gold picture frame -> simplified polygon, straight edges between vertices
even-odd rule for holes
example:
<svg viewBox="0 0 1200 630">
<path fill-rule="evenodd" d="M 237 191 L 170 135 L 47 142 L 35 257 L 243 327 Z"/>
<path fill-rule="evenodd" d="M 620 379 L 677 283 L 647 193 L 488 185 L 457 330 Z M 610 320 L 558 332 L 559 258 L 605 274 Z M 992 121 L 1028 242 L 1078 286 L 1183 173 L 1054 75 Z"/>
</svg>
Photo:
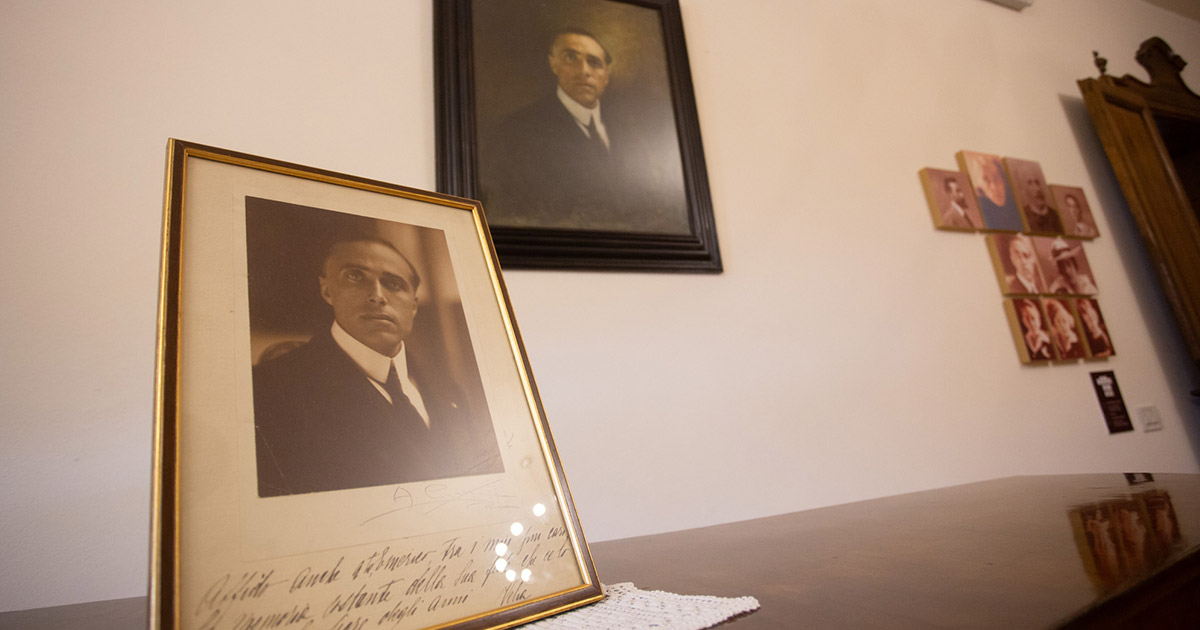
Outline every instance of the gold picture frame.
<svg viewBox="0 0 1200 630">
<path fill-rule="evenodd" d="M 212 628 L 278 627 L 507 628 L 604 598 L 524 351 L 480 204 L 472 201 L 172 139 L 168 147 L 158 333 L 150 602 L 150 628 Z M 406 356 L 406 378 L 373 379 L 370 362 L 348 349 L 355 341 L 397 367 Z"/>
</svg>

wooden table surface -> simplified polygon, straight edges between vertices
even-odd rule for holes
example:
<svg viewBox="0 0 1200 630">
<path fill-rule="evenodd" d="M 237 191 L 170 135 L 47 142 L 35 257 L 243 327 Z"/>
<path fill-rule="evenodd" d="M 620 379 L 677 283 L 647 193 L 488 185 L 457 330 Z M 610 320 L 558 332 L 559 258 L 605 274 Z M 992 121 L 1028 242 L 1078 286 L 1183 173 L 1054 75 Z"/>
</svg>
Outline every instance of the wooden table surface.
<svg viewBox="0 0 1200 630">
<path fill-rule="evenodd" d="M 1200 593 L 1196 586 L 1197 543 L 1200 539 L 1200 475 L 1156 475 L 1155 482 L 1130 486 L 1122 474 L 1015 477 L 685 531 L 591 544 L 602 583 L 632 582 L 640 588 L 684 594 L 757 597 L 762 608 L 727 624 L 739 630 L 762 628 L 1045 628 L 1074 623 L 1083 628 L 1117 621 L 1123 611 L 1166 587 L 1147 580 L 1169 568 L 1191 571 L 1193 619 L 1200 620 Z M 1140 575 L 1129 572 L 1107 585 L 1089 576 L 1071 518 L 1073 507 L 1116 503 L 1148 493 L 1165 493 L 1174 507 L 1181 534 L 1166 555 Z"/>
<path fill-rule="evenodd" d="M 1179 628 L 1200 628 L 1200 475 L 1157 475 L 1152 483 L 1131 485 L 1119 474 L 1014 477 L 678 532 L 595 543 L 590 546 L 603 583 L 634 582 L 639 588 L 684 594 L 757 597 L 762 608 L 723 625 L 740 630 L 771 628 L 955 628 L 1146 627 L 1144 619 L 1129 618 L 1145 608 L 1184 617 Z M 1145 504 L 1151 496 L 1161 504 L 1165 495 L 1173 507 L 1180 534 L 1168 545 L 1151 546 L 1141 567 L 1133 567 L 1122 550 L 1118 573 L 1106 583 L 1079 542 L 1079 508 L 1116 516 L 1116 506 Z M 146 627 L 146 597 L 124 599 L 0 614 L 0 629 L 123 630 Z"/>
</svg>

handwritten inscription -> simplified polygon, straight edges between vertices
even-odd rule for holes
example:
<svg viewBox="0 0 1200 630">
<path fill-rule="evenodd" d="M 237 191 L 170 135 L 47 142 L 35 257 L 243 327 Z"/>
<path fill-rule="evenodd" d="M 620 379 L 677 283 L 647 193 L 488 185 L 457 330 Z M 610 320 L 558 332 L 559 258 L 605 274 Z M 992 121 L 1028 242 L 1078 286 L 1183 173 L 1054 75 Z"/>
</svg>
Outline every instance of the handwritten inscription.
<svg viewBox="0 0 1200 630">
<path fill-rule="evenodd" d="M 222 574 L 207 586 L 185 616 L 184 627 L 206 630 L 352 630 L 417 627 L 448 621 L 523 602 L 544 593 L 553 592 L 577 579 L 569 539 L 563 526 L 533 524 L 521 536 L 495 535 L 452 535 L 423 549 L 399 548 L 394 544 L 331 555 L 301 568 L 282 569 L 286 562 L 246 572 Z M 558 586 L 538 583 L 553 574 L 563 575 Z"/>
<path fill-rule="evenodd" d="M 392 501 L 393 507 L 362 521 L 362 525 L 387 517 L 402 515 L 411 511 L 429 514 L 453 504 L 476 510 L 489 510 L 508 509 L 514 507 L 511 496 L 504 493 L 504 482 L 499 478 L 462 490 L 457 490 L 446 484 L 428 483 L 415 492 L 404 486 L 398 486 L 393 493 Z"/>
</svg>

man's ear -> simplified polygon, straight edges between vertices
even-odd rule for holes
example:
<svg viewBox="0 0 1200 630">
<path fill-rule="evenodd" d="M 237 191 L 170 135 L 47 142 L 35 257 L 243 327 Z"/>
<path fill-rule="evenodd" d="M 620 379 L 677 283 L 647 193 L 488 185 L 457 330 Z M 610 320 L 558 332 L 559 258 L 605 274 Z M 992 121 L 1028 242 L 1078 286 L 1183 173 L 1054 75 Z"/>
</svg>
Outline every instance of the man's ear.
<svg viewBox="0 0 1200 630">
<path fill-rule="evenodd" d="M 320 292 L 324 301 L 332 306 L 332 299 L 328 289 L 328 285 L 326 277 L 322 273 L 318 278 L 320 285 Z"/>
</svg>

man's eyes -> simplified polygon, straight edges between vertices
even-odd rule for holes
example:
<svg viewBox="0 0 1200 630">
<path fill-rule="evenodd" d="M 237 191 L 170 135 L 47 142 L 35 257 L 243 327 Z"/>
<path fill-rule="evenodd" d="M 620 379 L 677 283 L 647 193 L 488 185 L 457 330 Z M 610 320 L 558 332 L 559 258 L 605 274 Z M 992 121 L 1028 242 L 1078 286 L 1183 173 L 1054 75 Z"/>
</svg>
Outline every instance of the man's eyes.
<svg viewBox="0 0 1200 630">
<path fill-rule="evenodd" d="M 406 291 L 409 289 L 408 283 L 400 279 L 388 278 L 384 278 L 381 282 L 382 286 L 389 291 L 393 292 Z"/>
<path fill-rule="evenodd" d="M 345 272 L 345 278 L 350 281 L 355 282 L 360 282 L 366 279 L 366 275 L 362 271 L 355 269 L 350 269 Z"/>
</svg>

